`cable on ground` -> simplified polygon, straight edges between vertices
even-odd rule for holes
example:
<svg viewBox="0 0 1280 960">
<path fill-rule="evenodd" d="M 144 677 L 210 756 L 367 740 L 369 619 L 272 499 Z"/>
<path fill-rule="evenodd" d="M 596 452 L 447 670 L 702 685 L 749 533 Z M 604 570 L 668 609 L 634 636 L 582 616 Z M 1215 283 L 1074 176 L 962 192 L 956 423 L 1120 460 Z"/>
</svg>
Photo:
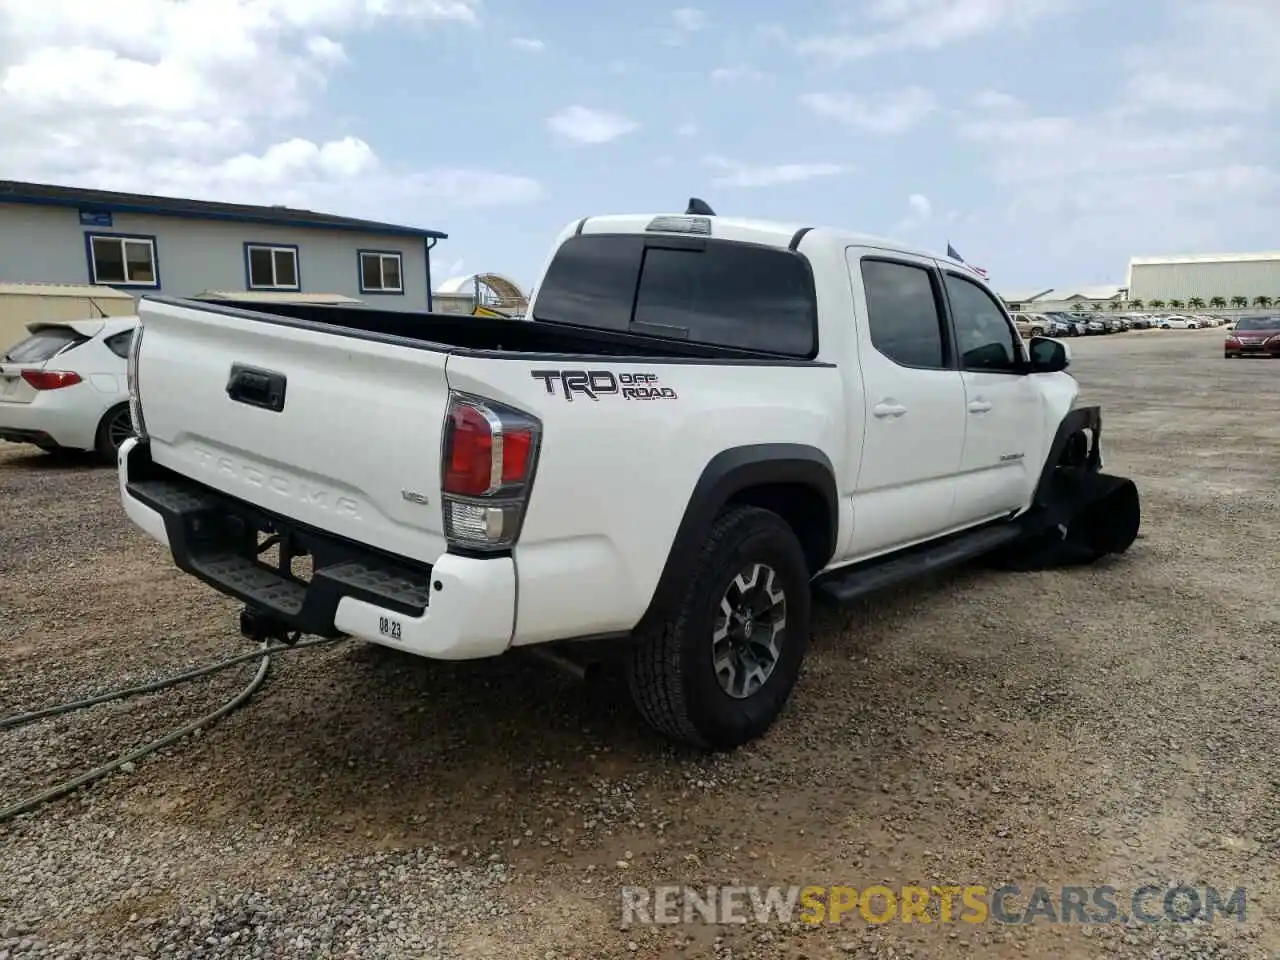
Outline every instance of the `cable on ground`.
<svg viewBox="0 0 1280 960">
<path fill-rule="evenodd" d="M 248 685 L 216 710 L 188 723 L 164 736 L 96 768 L 0 810 L 0 824 L 29 812 L 48 802 L 66 795 L 119 769 L 125 765 L 173 744 L 197 730 L 213 723 L 240 707 L 259 689 L 265 680 L 274 654 L 317 646 L 335 644 L 335 640 L 324 638 L 285 645 L 262 644 L 258 650 L 221 661 L 214 664 L 157 681 L 6 718 L 0 718 L 0 730 L 11 729 L 51 717 L 62 715 L 102 703 L 160 690 L 199 678 L 260 657 L 262 662 Z"/>
</svg>

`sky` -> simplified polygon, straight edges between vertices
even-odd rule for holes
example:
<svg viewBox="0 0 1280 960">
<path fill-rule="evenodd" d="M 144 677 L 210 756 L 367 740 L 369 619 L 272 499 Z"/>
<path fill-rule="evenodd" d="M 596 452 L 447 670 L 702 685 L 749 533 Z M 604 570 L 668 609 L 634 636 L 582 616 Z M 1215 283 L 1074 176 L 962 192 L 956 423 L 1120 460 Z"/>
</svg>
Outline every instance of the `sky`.
<svg viewBox="0 0 1280 960">
<path fill-rule="evenodd" d="M 718 213 L 845 228 L 943 252 L 949 242 L 969 261 L 988 270 L 996 289 L 1123 283 L 1129 256 L 1280 249 L 1280 0 L 794 0 L 700 0 L 696 5 L 483 0 L 0 0 L 0 178 L 250 203 L 281 204 L 442 230 L 433 260 L 435 277 L 493 271 L 533 287 L 561 227 L 587 214 L 682 211 L 690 195 L 706 199 Z"/>
</svg>

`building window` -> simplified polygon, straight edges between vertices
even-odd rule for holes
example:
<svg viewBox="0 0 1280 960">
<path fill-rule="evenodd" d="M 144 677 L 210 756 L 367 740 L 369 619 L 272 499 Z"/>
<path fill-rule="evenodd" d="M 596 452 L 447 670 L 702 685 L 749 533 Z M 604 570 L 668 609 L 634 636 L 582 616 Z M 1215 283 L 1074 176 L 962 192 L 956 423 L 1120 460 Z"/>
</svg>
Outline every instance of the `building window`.
<svg viewBox="0 0 1280 960">
<path fill-rule="evenodd" d="M 155 239 L 151 237 L 98 234 L 86 234 L 86 240 L 91 282 L 95 284 L 156 288 L 160 286 L 157 264 Z"/>
<path fill-rule="evenodd" d="M 299 290 L 298 248 L 294 246 L 270 245 L 247 243 L 246 250 L 247 287 L 251 290 Z"/>
<path fill-rule="evenodd" d="M 360 293 L 380 293 L 403 294 L 402 265 L 402 257 L 399 252 L 379 251 L 359 251 Z"/>
</svg>

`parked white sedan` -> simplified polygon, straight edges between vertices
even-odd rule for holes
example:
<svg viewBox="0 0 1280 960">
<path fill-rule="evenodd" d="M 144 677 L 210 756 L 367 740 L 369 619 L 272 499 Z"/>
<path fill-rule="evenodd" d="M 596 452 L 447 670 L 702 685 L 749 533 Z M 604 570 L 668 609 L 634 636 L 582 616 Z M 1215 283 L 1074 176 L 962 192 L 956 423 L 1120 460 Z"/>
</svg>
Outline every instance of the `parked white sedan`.
<svg viewBox="0 0 1280 960">
<path fill-rule="evenodd" d="M 137 316 L 71 321 L 37 321 L 26 324 L 29 335 L 0 354 L 0 440 L 32 444 L 48 452 L 61 449 L 93 451 L 106 458 L 114 458 L 116 450 L 133 431 L 128 405 L 127 360 L 131 339 L 137 324 Z"/>
<path fill-rule="evenodd" d="M 1158 322 L 1158 326 L 1162 329 L 1198 329 L 1202 326 L 1198 320 L 1184 316 L 1178 315 L 1162 317 Z"/>
</svg>

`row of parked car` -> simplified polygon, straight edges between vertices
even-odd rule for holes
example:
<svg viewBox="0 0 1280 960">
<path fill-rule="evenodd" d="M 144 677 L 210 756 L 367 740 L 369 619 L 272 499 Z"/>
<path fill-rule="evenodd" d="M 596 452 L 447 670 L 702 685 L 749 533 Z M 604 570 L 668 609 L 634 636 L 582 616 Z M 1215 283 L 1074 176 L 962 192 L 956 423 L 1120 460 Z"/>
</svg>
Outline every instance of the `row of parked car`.
<svg viewBox="0 0 1280 960">
<path fill-rule="evenodd" d="M 1137 329 L 1198 329 L 1222 326 L 1231 323 L 1227 318 L 1209 315 L 1155 314 L 1111 314 L 1104 316 L 1095 314 L 1052 312 L 1043 314 L 1027 313 L 1015 313 L 1014 318 L 1020 332 L 1025 336 L 1048 336 L 1052 337 L 1102 335 Z"/>
</svg>

